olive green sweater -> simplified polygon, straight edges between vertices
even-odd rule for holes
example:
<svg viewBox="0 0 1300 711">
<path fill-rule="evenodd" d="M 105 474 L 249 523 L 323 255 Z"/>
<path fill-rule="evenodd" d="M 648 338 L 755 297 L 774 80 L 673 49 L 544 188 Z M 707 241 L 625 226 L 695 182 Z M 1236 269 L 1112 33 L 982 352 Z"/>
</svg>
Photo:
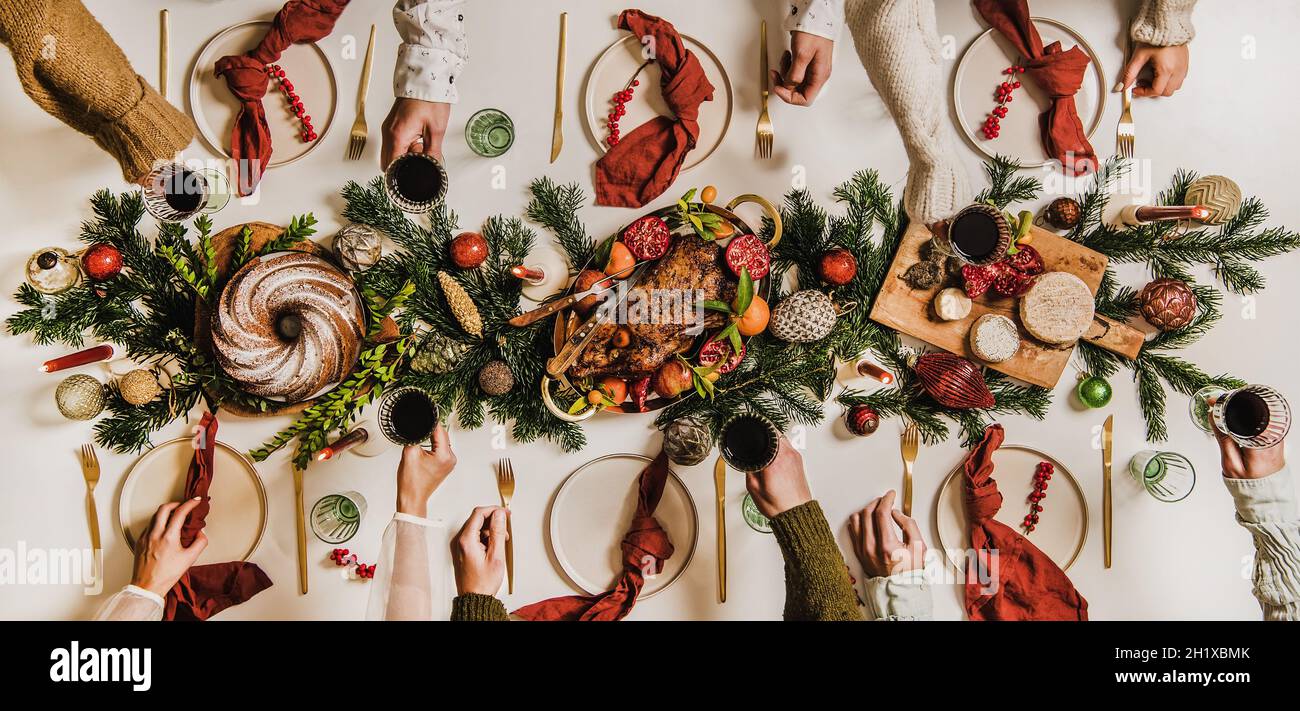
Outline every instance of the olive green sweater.
<svg viewBox="0 0 1300 711">
<path fill-rule="evenodd" d="M 816 501 L 810 501 L 778 515 L 770 521 L 785 561 L 786 595 L 784 619 L 798 621 L 846 621 L 862 619 L 846 566 L 822 510 Z M 452 621 L 507 621 L 508 616 L 503 604 L 494 597 L 476 594 L 466 594 L 453 599 Z"/>
</svg>

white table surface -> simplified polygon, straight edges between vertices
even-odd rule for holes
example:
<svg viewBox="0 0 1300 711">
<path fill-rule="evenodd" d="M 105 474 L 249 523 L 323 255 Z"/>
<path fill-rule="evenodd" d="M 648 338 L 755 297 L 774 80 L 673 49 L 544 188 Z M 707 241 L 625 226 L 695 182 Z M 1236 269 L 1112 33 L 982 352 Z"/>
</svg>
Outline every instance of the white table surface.
<svg viewBox="0 0 1300 711">
<path fill-rule="evenodd" d="M 1007 417 L 1008 440 L 1048 449 L 1079 475 L 1093 513 L 1086 548 L 1069 575 L 1088 601 L 1093 619 L 1256 619 L 1260 615 L 1245 573 L 1253 549 L 1218 478 L 1216 447 L 1186 418 L 1186 397 L 1169 398 L 1170 448 L 1194 459 L 1202 478 L 1187 501 L 1165 505 L 1144 494 L 1123 471 L 1128 458 L 1145 447 L 1135 389 L 1125 371 L 1111 380 L 1117 393 L 1107 410 L 1081 411 L 1068 395 L 1073 379 L 1063 378 L 1046 422 Z M 590 61 L 617 36 L 612 20 L 626 4 L 612 1 L 471 0 L 466 12 L 473 57 L 459 84 L 462 93 L 445 146 L 452 182 L 451 203 L 468 229 L 494 214 L 522 215 L 529 181 L 540 176 L 581 183 L 588 191 L 595 153 L 580 118 L 579 90 Z M 1300 7 L 1286 0 L 1202 0 L 1196 11 L 1190 78 L 1174 99 L 1137 101 L 1138 146 L 1158 190 L 1177 167 L 1231 176 L 1274 210 L 1271 224 L 1299 226 L 1300 212 L 1287 162 L 1300 154 L 1291 84 Z M 801 170 L 816 198 L 829 205 L 832 189 L 858 169 L 875 168 L 900 191 L 908 165 L 899 136 L 845 36 L 839 44 L 832 83 L 813 110 L 774 103 L 776 157 L 764 163 L 751 159 L 756 112 L 756 27 L 760 15 L 768 19 L 776 56 L 785 4 L 776 0 L 645 0 L 639 5 L 709 44 L 730 71 L 738 101 L 733 126 L 718 153 L 670 190 L 663 203 L 691 185 L 717 184 L 723 197 L 752 191 L 778 200 Z M 255 219 L 284 224 L 291 215 L 314 211 L 323 237 L 340 227 L 340 186 L 378 174 L 379 126 L 387 110 L 391 65 L 397 42 L 387 0 L 354 1 L 323 46 L 334 58 L 340 84 L 339 125 L 310 158 L 269 173 L 256 204 L 233 204 L 215 217 L 219 228 Z M 0 472 L 0 548 L 84 548 L 89 544 L 74 446 L 90 439 L 91 424 L 63 421 L 52 404 L 58 376 L 37 376 L 35 365 L 66 350 L 0 336 L 0 420 L 6 457 Z M 44 245 L 76 246 L 77 225 L 90 214 L 86 198 L 97 188 L 125 189 L 116 165 L 87 139 L 68 130 L 23 97 L 7 54 L 0 51 L 0 136 L 0 207 L 6 237 L 0 245 L 4 316 L 18 309 L 11 297 L 30 253 Z M 451 434 L 461 464 L 432 500 L 431 512 L 458 527 L 473 506 L 497 501 L 490 462 L 508 455 L 515 461 L 516 594 L 504 601 L 511 608 L 571 590 L 548 557 L 543 530 L 549 497 L 567 474 L 590 458 L 614 452 L 653 453 L 660 443 L 649 418 L 606 416 L 587 424 L 588 449 L 568 455 L 549 443 L 518 444 L 498 425 Z M 734 475 L 728 485 L 730 592 L 726 605 L 716 603 L 712 472 L 708 464 L 679 470 L 701 510 L 699 549 L 682 582 L 634 609 L 633 619 L 778 619 L 784 602 L 781 556 L 773 539 L 747 529 L 739 514 L 744 480 Z M 363 615 L 369 584 L 340 578 L 320 541 L 309 541 L 310 595 L 298 595 L 291 473 L 283 453 L 259 466 L 272 503 L 267 534 L 254 558 L 276 585 L 221 619 L 355 619 Z M 1206 369 L 1278 386 L 1295 401 L 1300 389 L 1293 355 L 1300 256 L 1292 254 L 1263 265 L 1270 288 L 1251 302 L 1227 296 L 1224 319 L 1208 338 L 1183 353 Z M 157 77 L 157 11 L 170 7 L 173 57 L 170 97 L 181 97 L 197 49 L 221 27 L 274 13 L 278 0 L 86 0 L 144 77 Z M 901 483 L 896 420 L 887 420 L 871 439 L 849 439 L 831 402 L 826 424 L 805 433 L 807 473 L 844 551 L 849 552 L 846 518 L 868 500 Z M 371 507 L 349 549 L 373 559 L 392 509 L 397 452 L 375 459 L 351 457 L 312 467 L 306 475 L 306 501 L 348 488 L 363 492 Z M 1123 30 L 1137 3 L 1036 0 L 1033 11 L 1079 28 L 1101 55 L 1108 77 L 1120 70 Z M 0 618 L 85 619 L 102 600 L 74 585 L 0 585 Z M 354 37 L 362 56 L 370 23 L 380 26 L 369 112 L 371 139 L 361 163 L 343 160 L 361 61 L 341 58 L 342 42 Z M 98 497 L 110 592 L 130 580 L 130 554 L 115 529 L 116 491 L 133 457 L 106 453 Z M 512 116 L 519 132 L 513 149 L 497 160 L 474 157 L 463 140 L 463 123 L 474 110 L 497 106 Z M 1115 415 L 1115 567 L 1102 569 L 1100 457 L 1092 438 L 1108 412 Z M 956 441 L 922 450 L 918 463 L 915 510 L 932 545 L 938 484 L 963 455 Z M 565 151 L 556 165 L 549 165 L 557 13 L 571 11 Z M 939 26 L 957 52 L 981 30 L 969 2 L 939 0 Z M 226 416 L 220 438 L 243 450 L 257 445 L 290 419 L 249 420 Z M 588 207 L 580 215 L 593 234 L 607 234 L 632 217 L 631 211 Z M 941 584 L 934 591 L 938 619 L 961 619 L 960 588 Z M 1120 102 L 1111 100 L 1094 145 L 1107 157 Z M 980 160 L 970 147 L 959 142 L 962 157 L 978 177 Z M 1148 277 L 1125 265 L 1121 281 L 1139 287 Z M 189 426 L 178 422 L 156 435 L 156 442 L 178 436 Z M 505 190 L 491 188 L 495 166 L 504 168 Z M 207 148 L 198 140 L 185 155 L 207 157 Z"/>
</svg>

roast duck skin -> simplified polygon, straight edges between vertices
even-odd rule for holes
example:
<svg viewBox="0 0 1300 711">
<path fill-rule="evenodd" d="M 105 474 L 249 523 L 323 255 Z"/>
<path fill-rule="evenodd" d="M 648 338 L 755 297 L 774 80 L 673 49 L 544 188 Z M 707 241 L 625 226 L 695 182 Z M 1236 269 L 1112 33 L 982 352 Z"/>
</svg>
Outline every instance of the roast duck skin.
<svg viewBox="0 0 1300 711">
<path fill-rule="evenodd" d="M 721 248 L 717 244 L 700 239 L 694 235 L 677 236 L 665 255 L 649 267 L 627 298 L 627 325 L 632 333 L 631 343 L 621 349 L 612 343 L 620 324 L 613 322 L 599 324 L 591 343 L 578 357 L 567 373 L 573 379 L 612 376 L 628 379 L 649 376 L 670 359 L 690 349 L 701 329 L 714 329 L 725 326 L 725 314 L 702 309 L 703 300 L 715 300 L 729 303 L 735 298 L 736 286 L 723 261 Z M 660 309 L 645 306 L 658 303 Z"/>
</svg>

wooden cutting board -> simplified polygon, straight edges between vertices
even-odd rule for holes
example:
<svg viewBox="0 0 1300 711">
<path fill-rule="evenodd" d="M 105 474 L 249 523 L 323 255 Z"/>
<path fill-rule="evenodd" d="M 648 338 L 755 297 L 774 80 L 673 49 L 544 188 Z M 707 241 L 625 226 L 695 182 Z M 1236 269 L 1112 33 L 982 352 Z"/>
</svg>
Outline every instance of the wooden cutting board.
<svg viewBox="0 0 1300 711">
<path fill-rule="evenodd" d="M 930 303 L 941 288 L 914 289 L 899 277 L 911 266 L 921 260 L 920 247 L 932 236 L 926 226 L 913 223 L 906 232 L 870 313 L 873 321 L 1031 384 L 1051 388 L 1056 385 L 1069 362 L 1074 347 L 1057 347 L 1036 341 L 1020 326 L 1021 348 L 1013 358 L 998 364 L 983 363 L 970 350 L 968 336 L 970 328 L 979 317 L 989 313 L 1005 315 L 1020 327 L 1018 299 L 1002 297 L 990 292 L 976 300 L 968 318 L 945 323 L 935 316 Z M 1108 263 L 1107 256 L 1035 226 L 1032 246 L 1042 255 L 1047 271 L 1065 271 L 1080 277 L 1095 295 Z M 1096 314 L 1093 323 L 1083 339 L 1131 359 L 1137 356 L 1145 339 L 1143 332 Z"/>
</svg>

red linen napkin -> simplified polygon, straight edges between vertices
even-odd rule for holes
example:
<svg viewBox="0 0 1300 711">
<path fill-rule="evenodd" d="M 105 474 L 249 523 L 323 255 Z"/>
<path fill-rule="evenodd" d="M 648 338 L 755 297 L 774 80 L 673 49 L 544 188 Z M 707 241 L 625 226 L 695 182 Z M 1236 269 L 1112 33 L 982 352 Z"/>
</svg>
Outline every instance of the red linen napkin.
<svg viewBox="0 0 1300 711">
<path fill-rule="evenodd" d="M 707 78 L 697 57 L 685 47 L 684 42 L 670 22 L 636 10 L 625 10 L 619 17 L 619 26 L 641 39 L 650 38 L 657 62 L 662 70 L 661 91 L 664 99 L 675 118 L 659 116 L 643 124 L 624 136 L 596 164 L 595 177 L 596 205 L 620 207 L 641 207 L 663 194 L 675 180 L 688 153 L 696 147 L 700 129 L 697 121 L 700 103 L 713 99 L 714 88 Z"/>
<path fill-rule="evenodd" d="M 192 567 L 167 594 L 165 601 L 164 620 L 202 621 L 234 605 L 240 604 L 270 586 L 272 582 L 256 564 L 245 562 L 230 562 Z M 204 527 L 209 508 L 208 491 L 212 482 L 217 422 L 212 412 L 206 412 L 201 421 L 201 440 L 191 463 L 184 490 L 185 500 L 200 496 L 204 500 L 191 511 L 180 532 L 181 544 L 188 547 Z"/>
<path fill-rule="evenodd" d="M 216 76 L 224 77 L 231 92 L 242 103 L 231 133 L 231 156 L 239 167 L 240 176 L 238 190 L 240 195 L 251 194 L 260 180 L 272 155 L 272 143 L 262 99 L 268 91 L 269 76 L 267 65 L 275 62 L 291 44 L 316 41 L 330 34 L 338 17 L 350 0 L 289 0 L 275 16 L 270 29 L 256 47 L 244 54 L 222 57 L 215 65 Z"/>
<path fill-rule="evenodd" d="M 513 614 L 526 620 L 599 621 L 618 621 L 632 610 L 644 582 L 644 575 L 652 570 L 655 575 L 662 572 L 664 562 L 672 556 L 674 549 L 667 535 L 653 515 L 662 495 L 668 473 L 668 462 L 666 454 L 662 453 L 640 473 L 638 500 L 630 525 L 621 543 L 623 554 L 624 569 L 613 590 L 592 596 L 575 595 L 552 598 L 517 609 Z"/>
<path fill-rule="evenodd" d="M 965 504 L 970 527 L 971 546 L 981 567 L 990 573 L 983 582 L 979 580 L 974 565 L 968 563 L 965 602 L 968 618 L 973 621 L 1000 620 L 1050 620 L 1087 621 L 1087 602 L 1077 591 L 1065 573 L 1045 554 L 1018 532 L 993 518 L 1001 508 L 1003 499 L 993 478 L 993 454 L 1003 443 L 1004 431 L 1000 424 L 992 424 L 986 429 L 983 440 L 969 455 L 964 465 Z"/>
<path fill-rule="evenodd" d="M 1097 157 L 1079 117 L 1074 98 L 1082 83 L 1085 71 L 1090 61 L 1088 55 L 1077 46 L 1063 51 L 1059 40 L 1045 47 L 1032 21 L 1026 0 L 974 0 L 974 6 L 988 24 L 999 31 L 1026 59 L 1023 65 L 1029 78 L 1053 99 L 1051 106 L 1040 115 L 1040 128 L 1043 145 L 1048 155 L 1060 161 L 1065 170 L 1075 175 L 1093 171 L 1097 168 Z"/>
</svg>

